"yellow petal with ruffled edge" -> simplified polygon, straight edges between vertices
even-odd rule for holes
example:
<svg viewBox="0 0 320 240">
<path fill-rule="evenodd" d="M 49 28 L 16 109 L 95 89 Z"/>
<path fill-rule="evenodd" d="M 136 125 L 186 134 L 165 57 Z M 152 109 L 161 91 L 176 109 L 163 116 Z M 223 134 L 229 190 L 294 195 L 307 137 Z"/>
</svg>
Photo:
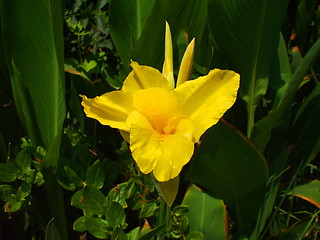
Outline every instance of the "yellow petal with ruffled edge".
<svg viewBox="0 0 320 240">
<path fill-rule="evenodd" d="M 181 85 L 182 84 L 189 79 L 191 73 L 193 60 L 194 55 L 195 39 L 193 39 L 189 44 L 186 50 L 182 59 L 180 68 L 177 81 L 177 86 Z"/>
<path fill-rule="evenodd" d="M 166 22 L 165 44 L 165 59 L 164 61 L 162 73 L 168 81 L 170 88 L 173 89 L 174 87 L 174 83 L 173 64 L 173 58 L 172 41 L 170 28 L 168 22 Z"/>
<path fill-rule="evenodd" d="M 187 115 L 196 125 L 194 136 L 197 142 L 204 132 L 213 125 L 216 124 L 223 115 L 234 103 L 236 99 L 240 81 L 240 75 L 232 71 L 215 69 L 210 71 L 208 75 L 189 81 L 177 87 L 174 91 L 179 103 L 181 104 Z"/>
<path fill-rule="evenodd" d="M 177 126 L 174 134 L 161 134 L 154 129 L 146 117 L 136 111 L 129 116 L 131 124 L 130 135 L 130 147 L 133 157 L 141 171 L 146 174 L 150 173 L 152 170 L 156 179 L 161 182 L 169 181 L 171 179 L 177 177 L 183 167 L 192 157 L 194 149 L 194 143 L 192 139 L 193 125 L 191 121 L 186 119 L 182 119 Z"/>
<path fill-rule="evenodd" d="M 145 89 L 153 87 L 157 87 L 166 89 L 170 89 L 167 79 L 156 69 L 148 66 L 140 65 L 137 62 L 131 61 L 131 66 L 133 69 L 129 74 L 125 80 L 123 84 L 122 90 L 127 91 L 135 91 L 141 89 Z"/>
<path fill-rule="evenodd" d="M 112 126 L 110 127 L 121 129 L 119 130 L 129 131 L 129 127 L 127 125 L 126 121 L 129 114 L 135 110 L 132 104 L 133 103 L 132 92 L 125 91 L 119 90 L 121 91 L 115 91 L 106 93 L 100 96 L 90 99 L 83 95 L 79 95 L 83 98 L 81 104 L 84 108 L 84 111 L 87 117 L 93 118 L 97 120 L 102 124 Z"/>
</svg>

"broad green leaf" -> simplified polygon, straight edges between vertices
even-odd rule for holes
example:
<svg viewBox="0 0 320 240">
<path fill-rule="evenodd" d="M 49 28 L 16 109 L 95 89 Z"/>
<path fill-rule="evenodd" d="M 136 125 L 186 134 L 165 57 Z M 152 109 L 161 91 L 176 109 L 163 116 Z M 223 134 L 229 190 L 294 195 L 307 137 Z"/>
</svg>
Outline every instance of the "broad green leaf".
<svg viewBox="0 0 320 240">
<path fill-rule="evenodd" d="M 11 197 L 16 191 L 13 187 L 14 186 L 8 185 L 0 185 L 0 198 L 4 201 L 8 201 Z"/>
<path fill-rule="evenodd" d="M 86 183 L 88 186 L 92 186 L 97 188 L 98 189 L 102 188 L 104 184 L 105 175 L 104 174 L 102 162 L 99 160 L 97 160 L 88 170 L 86 176 Z"/>
<path fill-rule="evenodd" d="M 102 192 L 95 188 L 94 187 L 86 186 L 83 190 L 83 194 L 82 209 L 85 215 L 87 216 L 96 215 L 100 215 L 105 213 L 106 203 L 106 198 Z"/>
<path fill-rule="evenodd" d="M 313 181 L 308 183 L 296 186 L 290 193 L 291 194 L 295 196 L 303 199 L 313 204 L 317 207 L 320 208 L 320 181 Z"/>
<path fill-rule="evenodd" d="M 143 29 L 140 37 L 132 54 L 133 59 L 141 64 L 144 64 L 155 67 L 160 70 L 162 69 L 164 58 L 165 20 L 169 23 L 172 35 L 173 42 L 174 44 L 181 30 L 184 26 L 186 18 L 188 12 L 186 9 L 190 1 L 180 0 L 155 0 L 149 13 L 147 20 Z M 175 62 L 179 59 L 174 59 Z"/>
<path fill-rule="evenodd" d="M 282 22 L 287 11 L 288 0 L 279 1 L 277 0 L 257 0 L 253 1 L 241 0 L 231 0 L 227 1 L 213 0 L 208 0 L 208 18 L 213 39 L 214 39 L 216 49 L 229 61 L 232 69 L 240 73 L 241 77 L 241 81 L 240 94 L 247 104 L 248 118 L 248 136 L 250 136 L 251 130 L 254 123 L 254 114 L 256 106 L 261 96 L 265 95 L 268 85 L 271 63 L 276 53 Z"/>
<path fill-rule="evenodd" d="M 262 152 L 264 151 L 266 146 L 269 141 L 276 144 L 285 140 L 273 136 L 280 132 L 282 133 L 287 131 L 288 124 L 287 123 L 288 117 L 290 117 L 290 109 L 300 83 L 314 62 L 320 54 L 320 40 L 318 40 L 305 56 L 297 69 L 294 73 L 288 87 L 283 100 L 277 108 L 271 112 L 268 116 L 257 122 L 253 128 L 251 138 L 253 142 L 257 145 Z"/>
<path fill-rule="evenodd" d="M 223 200 L 236 216 L 240 231 L 245 231 L 249 224 L 251 224 L 256 218 L 264 197 L 264 193 L 268 172 L 268 166 L 263 156 L 249 140 L 233 127 L 228 125 L 224 122 L 220 121 L 219 123 L 210 129 L 203 135 L 200 146 L 198 148 L 192 162 L 192 178 L 193 182 L 206 189 L 215 197 Z"/>
<path fill-rule="evenodd" d="M 127 207 L 126 198 L 127 200 L 128 188 L 128 183 L 126 182 L 119 184 L 111 190 L 108 194 L 108 200 L 110 204 L 113 201 L 118 202 L 123 208 Z"/>
<path fill-rule="evenodd" d="M 83 190 L 80 190 L 76 192 L 72 195 L 71 200 L 71 205 L 80 209 L 82 209 L 83 195 Z"/>
<path fill-rule="evenodd" d="M 141 34 L 148 16 L 150 10 L 155 0 L 134 0 L 130 1 L 124 0 L 111 0 L 109 21 L 110 27 L 110 33 L 118 53 L 125 68 L 128 72 L 131 55 L 134 47 Z"/>
<path fill-rule="evenodd" d="M 0 163 L 0 181 L 8 183 L 13 181 L 18 178 L 19 174 L 19 170 L 15 163 L 11 161 L 7 162 L 9 163 Z"/>
<path fill-rule="evenodd" d="M 108 222 L 109 226 L 110 226 L 113 228 L 120 227 L 120 228 L 124 226 L 126 217 L 125 213 L 122 207 L 118 202 L 112 201 L 107 207 L 106 214 L 106 218 Z"/>
<path fill-rule="evenodd" d="M 21 120 L 34 146 L 44 146 L 48 153 L 43 165 L 47 167 L 56 167 L 60 146 L 60 137 L 62 130 L 62 126 L 65 116 L 64 78 L 63 61 L 64 56 L 63 45 L 62 1 L 47 0 L 27 1 L 20 0 L 16 1 L 1 1 L 1 20 L 2 36 L 5 54 L 9 70 L 15 103 Z"/>
<path fill-rule="evenodd" d="M 186 1 L 185 6 L 187 14 L 186 18 L 187 24 L 186 28 L 184 28 L 184 34 L 186 37 L 185 44 L 189 43 L 194 37 L 196 44 L 195 43 L 194 61 L 196 63 L 207 68 L 209 67 L 213 52 L 212 49 L 212 43 L 213 42 L 209 41 L 207 13 L 208 4 L 208 0 L 197 1 Z M 183 53 L 185 50 L 183 48 Z"/>
<path fill-rule="evenodd" d="M 187 235 L 186 240 L 203 240 L 204 238 L 203 234 L 200 232 L 191 232 Z"/>
<path fill-rule="evenodd" d="M 225 207 L 223 201 L 219 199 L 214 198 L 207 194 L 203 192 L 198 188 L 193 185 L 187 191 L 184 198 L 183 204 L 189 206 L 188 211 L 186 215 L 189 221 L 189 231 L 193 232 L 195 231 L 202 232 L 204 239 L 210 239 L 223 240 L 227 239 L 227 234 L 226 230 L 229 226 L 226 226 L 227 220 L 227 216 Z"/>
<path fill-rule="evenodd" d="M 92 235 L 100 239 L 104 239 L 108 236 L 108 232 L 107 230 L 108 224 L 106 220 L 99 218 L 93 217 L 89 218 L 84 216 L 82 216 L 75 221 L 73 225 L 73 229 L 77 231 L 82 232 L 87 230 Z"/>
<path fill-rule="evenodd" d="M 20 170 L 25 171 L 30 168 L 31 163 L 32 159 L 32 158 L 31 154 L 30 149 L 22 149 L 17 155 L 15 159 L 15 162 L 20 169 Z"/>
<path fill-rule="evenodd" d="M 73 224 L 73 229 L 80 232 L 83 232 L 87 230 L 86 222 L 87 218 L 84 216 L 82 216 L 76 220 L 75 221 Z"/>
</svg>

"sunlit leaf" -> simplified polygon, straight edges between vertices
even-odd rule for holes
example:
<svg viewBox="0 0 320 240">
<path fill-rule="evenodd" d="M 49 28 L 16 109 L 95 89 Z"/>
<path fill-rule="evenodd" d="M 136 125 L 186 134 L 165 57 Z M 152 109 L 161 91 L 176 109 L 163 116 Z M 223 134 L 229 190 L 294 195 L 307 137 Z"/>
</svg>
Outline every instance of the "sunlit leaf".
<svg viewBox="0 0 320 240">
<path fill-rule="evenodd" d="M 8 65 L 14 96 L 15 103 L 21 120 L 30 138 L 35 146 L 44 146 L 48 153 L 46 158 L 43 164 L 47 166 L 56 167 L 60 145 L 60 137 L 65 116 L 64 79 L 63 63 L 64 61 L 62 12 L 61 1 L 46 0 L 46 1 L 39 0 L 30 2 L 22 1 L 2 1 L 1 13 L 2 19 L 2 35 L 5 54 Z"/>
<path fill-rule="evenodd" d="M 290 194 L 303 199 L 313 204 L 317 207 L 320 208 L 320 181 L 313 181 L 308 183 L 296 186 L 295 188 L 290 191 Z"/>
<path fill-rule="evenodd" d="M 227 222 L 227 216 L 225 207 L 222 200 L 214 198 L 207 194 L 203 192 L 198 188 L 193 185 L 187 191 L 182 204 L 189 206 L 188 211 L 186 215 L 189 221 L 189 231 L 193 232 L 197 231 L 202 233 L 205 239 L 210 239 L 223 240 L 227 239 L 227 234 L 226 230 L 229 226 L 226 226 Z"/>
</svg>

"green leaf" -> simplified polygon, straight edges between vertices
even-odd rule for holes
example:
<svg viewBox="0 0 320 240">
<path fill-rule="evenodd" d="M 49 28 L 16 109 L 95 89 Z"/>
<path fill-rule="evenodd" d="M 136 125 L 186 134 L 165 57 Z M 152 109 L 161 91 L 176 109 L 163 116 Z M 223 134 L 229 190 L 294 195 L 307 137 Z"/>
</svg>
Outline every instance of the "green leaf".
<svg viewBox="0 0 320 240">
<path fill-rule="evenodd" d="M 133 229 L 127 234 L 128 240 L 138 240 L 140 235 L 140 227 L 137 227 Z"/>
<path fill-rule="evenodd" d="M 99 160 L 97 160 L 88 170 L 86 176 L 86 183 L 88 186 L 92 186 L 97 188 L 98 189 L 102 188 L 104 184 L 105 175 L 104 174 L 102 162 Z"/>
<path fill-rule="evenodd" d="M 121 228 L 117 227 L 112 233 L 111 238 L 111 240 L 127 240 L 128 238 L 124 232 Z"/>
<path fill-rule="evenodd" d="M 174 213 L 172 214 L 179 217 L 182 216 L 189 211 L 188 210 L 189 207 L 185 205 L 179 205 L 175 207 L 174 208 L 172 212 Z"/>
<path fill-rule="evenodd" d="M 264 193 L 268 172 L 267 164 L 263 156 L 247 138 L 234 128 L 221 121 L 210 129 L 203 135 L 200 147 L 197 150 L 192 163 L 192 180 L 200 186 L 208 190 L 212 195 L 225 201 L 227 205 L 236 216 L 240 231 L 245 231 L 249 224 L 251 224 L 256 218 L 264 197 Z"/>
<path fill-rule="evenodd" d="M 83 216 L 82 216 L 76 220 L 75 221 L 73 224 L 73 230 L 81 232 L 83 232 L 87 230 L 86 221 L 87 221 L 87 217 Z"/>
<path fill-rule="evenodd" d="M 273 99 L 273 108 L 276 108 L 280 103 L 283 99 L 285 95 L 285 93 L 288 87 L 288 84 L 291 79 L 292 74 L 291 73 L 290 64 L 287 50 L 287 46 L 284 39 L 282 34 L 280 34 L 280 36 L 278 46 L 277 54 L 272 62 L 270 77 L 269 87 L 268 92 L 272 92 L 273 96 L 271 96 L 271 99 Z"/>
<path fill-rule="evenodd" d="M 32 159 L 32 155 L 31 154 L 30 149 L 22 149 L 17 155 L 15 159 L 15 162 L 19 168 L 23 171 L 25 171 L 29 169 L 31 164 Z"/>
<path fill-rule="evenodd" d="M 18 191 L 19 197 L 20 195 L 21 200 L 25 200 L 23 199 L 25 198 L 30 194 L 32 189 L 32 185 L 27 183 L 23 182 L 19 188 Z"/>
<path fill-rule="evenodd" d="M 191 232 L 187 235 L 186 240 L 203 240 L 204 238 L 203 234 L 200 232 Z"/>
<path fill-rule="evenodd" d="M 315 14 L 314 12 L 316 11 L 317 0 L 302 0 L 297 3 L 297 9 L 296 11 L 294 27 L 296 35 L 296 41 L 298 46 L 301 50 L 304 55 L 310 47 L 310 43 L 311 43 L 310 39 L 312 39 L 312 29 L 313 27 L 311 23 Z"/>
<path fill-rule="evenodd" d="M 285 229 L 281 229 L 281 231 L 276 234 L 275 235 L 273 239 L 282 240 L 289 240 L 287 239 L 293 240 L 297 240 L 306 239 L 306 236 L 310 234 L 307 233 L 313 228 L 312 225 L 312 221 L 315 219 L 307 217 L 309 218 L 307 218 L 303 219 L 290 226 L 291 227 Z M 317 224 L 316 222 L 315 225 Z"/>
<path fill-rule="evenodd" d="M 1 20 L 2 36 L 5 54 L 8 65 L 14 96 L 15 103 L 21 120 L 34 146 L 44 146 L 48 153 L 43 165 L 47 167 L 56 167 L 60 146 L 60 136 L 62 131 L 62 127 L 66 112 L 64 92 L 64 76 L 63 63 L 64 55 L 63 44 L 62 1 L 46 0 L 40 0 L 29 2 L 21 0 L 17 1 L 1 1 Z"/>
<path fill-rule="evenodd" d="M 82 184 L 82 180 L 73 169 L 68 166 L 65 166 L 65 171 L 67 176 L 70 180 L 73 183 L 77 186 L 81 186 Z"/>
<path fill-rule="evenodd" d="M 150 10 L 155 0 L 134 0 L 130 1 L 122 0 L 111 0 L 110 7 L 110 17 L 109 15 L 110 33 L 111 35 L 118 53 L 124 66 L 127 71 L 129 70 L 129 65 L 132 52 L 135 45 L 141 34 L 148 16 Z"/>
<path fill-rule="evenodd" d="M 293 126 L 291 130 L 291 145 L 294 146 L 290 158 L 291 161 L 295 162 L 299 161 L 304 160 L 304 166 L 312 161 L 320 151 L 320 135 L 315 133 L 315 129 L 319 128 L 320 110 L 320 84 L 318 84 L 313 90 L 307 98 L 299 109 L 296 115 Z"/>
<path fill-rule="evenodd" d="M 154 201 L 150 201 L 146 202 L 142 204 L 142 208 L 139 214 L 139 218 L 143 219 L 146 218 L 150 217 L 154 215 L 154 211 L 158 208 L 157 203 Z"/>
<path fill-rule="evenodd" d="M 123 208 L 127 207 L 126 198 L 127 200 L 128 190 L 128 183 L 126 182 L 119 184 L 111 190 L 108 194 L 108 200 L 110 204 L 113 201 L 118 202 Z"/>
<path fill-rule="evenodd" d="M 61 239 L 57 230 L 54 223 L 54 219 L 51 219 L 47 225 L 46 230 L 45 236 L 45 240 L 59 240 Z"/>
<path fill-rule="evenodd" d="M 0 163 L 0 181 L 5 182 L 7 183 L 12 182 L 19 176 L 19 170 L 15 163 L 11 161 L 7 162 L 9 163 Z"/>
<path fill-rule="evenodd" d="M 187 14 L 186 19 L 187 17 L 187 27 L 184 28 L 184 35 L 188 38 L 184 40 L 186 44 L 194 38 L 196 43 L 195 46 L 194 58 L 194 62 L 208 68 L 213 55 L 212 46 L 212 39 L 209 40 L 208 21 L 207 17 L 208 15 L 208 0 L 204 0 L 200 1 L 185 1 L 185 5 Z M 183 52 L 180 56 L 182 60 L 182 58 L 185 48 L 181 51 Z"/>
<path fill-rule="evenodd" d="M 183 0 L 162 0 L 160 1 L 155 1 L 150 10 L 149 15 L 146 22 L 141 35 L 135 46 L 132 56 L 133 59 L 141 64 L 146 64 L 150 66 L 156 67 L 157 69 L 162 70 L 164 60 L 165 28 L 165 20 L 169 23 L 172 35 L 173 43 L 176 41 L 178 36 L 185 25 L 185 18 L 190 13 L 186 9 L 190 2 Z M 179 59 L 174 59 L 175 62 Z"/>
<path fill-rule="evenodd" d="M 219 199 L 214 198 L 203 192 L 199 189 L 193 185 L 187 191 L 183 200 L 183 204 L 189 206 L 189 210 L 186 214 L 189 220 L 189 231 L 194 232 L 201 232 L 204 239 L 226 239 L 227 235 L 226 228 L 227 230 L 228 226 L 226 226 L 227 220 L 227 216 L 225 207 L 223 201 Z"/>
<path fill-rule="evenodd" d="M 105 195 L 100 191 L 97 189 L 93 187 L 87 186 L 85 186 L 83 190 L 83 196 L 82 209 L 84 213 L 86 216 L 97 215 L 101 215 L 105 213 L 106 199 Z"/>
<path fill-rule="evenodd" d="M 240 73 L 241 79 L 241 84 L 240 93 L 243 99 L 247 103 L 248 119 L 248 135 L 249 137 L 254 123 L 254 111 L 261 96 L 265 95 L 268 85 L 271 64 L 276 53 L 278 44 L 281 26 L 284 18 L 287 12 L 288 0 L 279 1 L 277 0 L 259 0 L 255 1 L 239 0 L 219 1 L 221 0 L 208 0 L 208 17 L 210 28 L 215 44 L 216 48 L 231 65 L 232 69 Z"/>
<path fill-rule="evenodd" d="M 290 116 L 290 108 L 295 96 L 301 81 L 307 73 L 310 68 L 315 60 L 317 59 L 320 54 L 320 40 L 318 40 L 305 56 L 297 69 L 294 73 L 287 89 L 285 96 L 279 106 L 266 117 L 256 123 L 252 131 L 251 139 L 259 148 L 263 152 L 268 142 L 277 144 L 284 141 L 284 139 L 278 139 L 277 133 L 281 132 L 286 132 L 288 124 L 287 125 L 288 116 Z M 274 138 L 274 140 L 269 140 Z"/>
<path fill-rule="evenodd" d="M 108 224 L 106 220 L 99 218 L 94 217 L 90 218 L 83 216 L 82 216 L 75 221 L 73 225 L 73 229 L 77 231 L 82 232 L 87 230 L 92 235 L 97 238 L 102 239 L 106 238 L 109 234 L 109 233 L 107 230 Z"/>
<path fill-rule="evenodd" d="M 112 201 L 107 207 L 106 214 L 106 218 L 108 222 L 108 223 L 112 228 L 121 227 L 125 226 L 125 222 L 126 216 L 124 211 L 121 205 L 117 202 Z"/>
<path fill-rule="evenodd" d="M 297 186 L 290 191 L 290 194 L 308 201 L 313 204 L 317 207 L 320 208 L 320 181 L 313 181 L 308 183 L 300 185 Z"/>
<path fill-rule="evenodd" d="M 72 195 L 71 200 L 71 205 L 80 209 L 82 209 L 83 195 L 83 190 L 80 190 L 76 192 Z"/>
<path fill-rule="evenodd" d="M 94 69 L 97 65 L 97 62 L 93 60 L 90 60 L 89 62 L 86 60 L 84 60 L 84 62 L 80 64 L 80 67 L 84 69 L 87 73 Z"/>
<path fill-rule="evenodd" d="M 149 240 L 157 234 L 163 231 L 163 230 L 166 226 L 166 224 L 164 224 L 160 226 L 156 228 L 155 228 L 141 236 L 139 239 L 140 240 Z"/>
</svg>

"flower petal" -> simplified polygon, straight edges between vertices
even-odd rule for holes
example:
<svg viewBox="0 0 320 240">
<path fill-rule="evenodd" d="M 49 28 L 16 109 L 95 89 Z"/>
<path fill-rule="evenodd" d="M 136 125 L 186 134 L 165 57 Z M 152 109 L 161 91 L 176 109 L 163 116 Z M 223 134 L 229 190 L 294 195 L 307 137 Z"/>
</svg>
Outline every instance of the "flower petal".
<svg viewBox="0 0 320 240">
<path fill-rule="evenodd" d="M 185 82 L 185 83 L 179 86 L 174 90 L 178 101 L 183 107 L 190 119 L 196 124 L 195 135 L 196 140 L 199 140 L 200 136 L 210 127 L 218 122 L 218 121 L 228 109 L 232 106 L 236 99 L 237 93 L 239 87 L 240 77 L 237 73 L 227 70 L 214 69 L 210 71 L 208 75 L 199 78 L 195 80 Z"/>
<path fill-rule="evenodd" d="M 133 91 L 141 89 L 146 89 L 152 87 L 157 87 L 161 88 L 170 89 L 167 79 L 156 69 L 148 66 L 140 65 L 137 63 L 133 61 L 131 61 L 131 67 L 134 69 L 129 74 L 125 80 L 123 84 L 122 90 L 129 91 Z"/>
<path fill-rule="evenodd" d="M 174 87 L 174 83 L 173 64 L 173 56 L 172 43 L 172 39 L 170 29 L 168 22 L 166 22 L 166 26 L 165 43 L 165 60 L 163 66 L 162 74 L 165 76 L 169 83 L 170 88 L 173 89 Z"/>
<path fill-rule="evenodd" d="M 193 59 L 194 55 L 195 39 L 193 39 L 189 44 L 186 50 L 182 59 L 181 65 L 178 76 L 177 85 L 178 86 L 182 84 L 189 79 L 192 68 Z"/>
<path fill-rule="evenodd" d="M 149 121 L 153 128 L 159 132 L 165 131 L 170 132 L 170 127 L 174 128 L 175 124 L 174 120 L 179 121 L 180 119 L 185 117 L 183 110 L 179 104 L 176 99 L 173 91 L 168 90 L 160 88 L 150 88 L 136 91 L 133 96 L 133 104 L 136 110 L 145 116 Z"/>
<path fill-rule="evenodd" d="M 102 124 L 112 126 L 110 127 L 121 129 L 119 130 L 129 131 L 129 128 L 126 123 L 127 118 L 134 109 L 132 103 L 132 92 L 125 91 L 119 90 L 121 91 L 115 91 L 106 93 L 100 96 L 90 99 L 83 95 L 79 95 L 83 98 L 81 103 L 84 108 L 84 111 L 87 117 L 93 118 L 97 120 Z"/>
<path fill-rule="evenodd" d="M 143 115 L 136 111 L 129 116 L 131 124 L 130 135 L 130 147 L 133 157 L 141 171 L 146 174 L 150 173 L 152 170 L 156 179 L 161 182 L 167 181 L 178 176 L 183 166 L 191 159 L 194 149 L 194 143 L 192 139 L 193 125 L 191 121 L 186 119 L 181 120 L 177 127 L 177 131 L 173 134 L 161 134 L 157 132 Z"/>
</svg>

